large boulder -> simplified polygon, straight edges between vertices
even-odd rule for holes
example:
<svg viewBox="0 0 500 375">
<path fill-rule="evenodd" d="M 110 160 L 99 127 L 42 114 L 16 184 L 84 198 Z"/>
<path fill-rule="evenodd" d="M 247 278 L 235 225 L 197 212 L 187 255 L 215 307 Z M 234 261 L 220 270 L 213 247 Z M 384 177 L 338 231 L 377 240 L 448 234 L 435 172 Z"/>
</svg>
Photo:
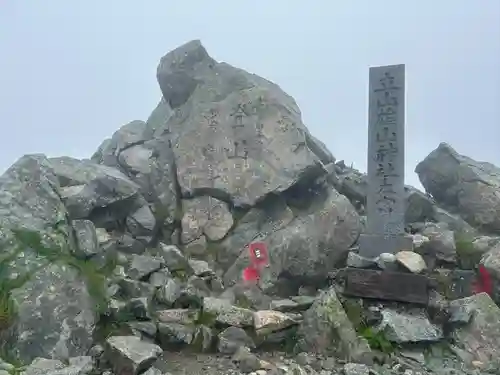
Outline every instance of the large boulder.
<svg viewBox="0 0 500 375">
<path fill-rule="evenodd" d="M 500 168 L 486 162 L 479 162 L 458 153 L 449 144 L 442 143 L 421 162 L 417 166 L 415 171 L 427 192 L 431 194 L 440 205 L 457 211 L 468 223 L 485 231 L 500 232 Z"/>
<path fill-rule="evenodd" d="M 143 239 L 146 244 L 152 240 L 156 227 L 156 220 L 147 201 L 141 193 L 140 187 L 125 175 L 115 168 L 98 164 L 88 160 L 80 160 L 68 157 L 50 158 L 54 171 L 61 185 L 61 195 L 68 211 L 71 219 L 91 219 L 98 227 L 110 230 L 120 229 L 125 222 L 125 227 L 134 237 Z"/>
<path fill-rule="evenodd" d="M 86 284 L 77 271 L 64 263 L 46 263 L 47 259 L 37 253 L 37 249 L 21 248 L 22 250 L 9 266 L 9 275 L 1 274 L 0 284 L 5 282 L 5 278 L 17 275 L 30 275 L 25 283 L 12 290 L 12 297 L 17 305 L 17 313 L 11 309 L 12 316 L 7 327 L 0 328 L 0 348 L 6 352 L 13 351 L 22 361 L 29 361 L 37 357 L 67 359 L 72 356 L 85 355 L 91 346 L 96 314 L 93 301 L 86 288 Z M 68 214 L 62 201 L 58 179 L 48 159 L 42 155 L 28 155 L 21 158 L 0 177 L 0 258 L 13 253 L 20 244 L 13 236 L 11 230 L 21 228 L 40 233 L 47 246 L 59 246 L 65 242 L 69 245 L 72 231 L 68 219 Z"/>
<path fill-rule="evenodd" d="M 230 202 L 237 206 L 251 206 L 271 193 L 280 193 L 293 185 L 303 177 L 325 173 L 321 159 L 327 161 L 333 158 L 318 141 L 312 138 L 302 121 L 300 111 L 294 100 L 276 85 L 262 78 L 213 59 L 199 41 L 192 41 L 163 56 L 158 66 L 157 77 L 163 96 L 174 112 L 165 125 L 156 130 L 155 137 L 169 137 L 172 144 L 180 189 L 184 197 L 205 194 Z"/>
<path fill-rule="evenodd" d="M 160 137 L 152 139 L 154 129 L 165 124 L 169 115 L 168 105 L 162 99 L 146 123 L 142 121 L 133 121 L 123 126 L 113 134 L 111 138 L 104 141 L 90 159 L 94 162 L 115 168 L 134 183 L 139 191 L 153 211 L 157 220 L 163 223 L 168 235 L 174 231 L 172 227 L 177 218 L 177 207 L 179 203 L 175 164 L 170 141 L 168 137 Z"/>
<path fill-rule="evenodd" d="M 226 245 L 222 258 L 232 258 L 237 256 L 233 264 L 225 273 L 224 280 L 226 285 L 230 285 L 240 280 L 243 269 L 248 266 L 250 261 L 247 245 L 254 240 L 261 238 L 269 249 L 270 267 L 264 270 L 261 279 L 261 287 L 270 292 L 284 294 L 296 293 L 298 288 L 303 285 L 308 285 L 320 287 L 332 270 L 345 262 L 348 250 L 358 239 L 361 228 L 360 219 L 354 208 L 347 198 L 339 193 L 329 185 L 317 187 L 316 191 L 310 192 L 316 197 L 308 208 L 295 209 L 296 217 L 291 213 L 289 208 L 283 205 L 280 212 L 275 213 L 276 217 L 260 227 L 256 226 L 257 232 L 236 233 L 231 236 L 221 245 Z M 247 224 L 244 228 L 253 229 Z"/>
<path fill-rule="evenodd" d="M 359 337 L 347 315 L 342 305 L 337 296 L 334 288 L 330 288 L 322 292 L 310 308 L 303 314 L 304 319 L 299 328 L 297 336 L 297 349 L 308 352 L 312 352 L 323 355 L 337 356 L 349 360 L 360 363 L 371 363 L 373 355 L 366 339 Z"/>
</svg>

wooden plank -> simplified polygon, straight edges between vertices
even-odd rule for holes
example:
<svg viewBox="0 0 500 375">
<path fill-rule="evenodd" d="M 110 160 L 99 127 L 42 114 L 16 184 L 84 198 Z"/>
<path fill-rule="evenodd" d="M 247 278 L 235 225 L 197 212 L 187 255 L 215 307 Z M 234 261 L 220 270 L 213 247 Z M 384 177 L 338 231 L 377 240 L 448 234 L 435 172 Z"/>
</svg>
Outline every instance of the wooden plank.
<svg viewBox="0 0 500 375">
<path fill-rule="evenodd" d="M 429 298 L 429 280 L 426 276 L 400 272 L 371 270 L 366 269 L 348 268 L 343 270 L 345 277 L 345 285 L 344 294 L 358 297 L 388 300 L 427 305 Z"/>
</svg>

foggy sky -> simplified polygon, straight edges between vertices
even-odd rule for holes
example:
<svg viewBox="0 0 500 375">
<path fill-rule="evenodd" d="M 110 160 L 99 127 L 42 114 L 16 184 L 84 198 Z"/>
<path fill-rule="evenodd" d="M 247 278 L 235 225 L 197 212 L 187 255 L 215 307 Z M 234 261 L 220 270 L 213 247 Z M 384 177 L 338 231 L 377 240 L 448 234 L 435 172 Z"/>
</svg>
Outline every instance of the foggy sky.
<svg viewBox="0 0 500 375">
<path fill-rule="evenodd" d="M 500 165 L 500 0 L 341 1 L 255 0 L 250 2 L 191 0 L 176 1 L 78 0 L 3 0 L 0 6 L 0 173 L 25 153 L 44 153 L 50 156 L 68 155 L 81 158 L 90 157 L 104 138 L 108 137 L 122 125 L 134 119 L 146 120 L 161 96 L 155 75 L 159 58 L 167 52 L 192 39 L 200 39 L 212 57 L 262 76 L 278 84 L 298 101 L 305 122 L 312 134 L 325 142 L 335 157 L 364 171 L 366 166 L 368 68 L 372 66 L 405 63 L 407 77 L 406 183 L 419 185 L 413 167 L 442 141 L 448 142 L 460 153 Z"/>
</svg>

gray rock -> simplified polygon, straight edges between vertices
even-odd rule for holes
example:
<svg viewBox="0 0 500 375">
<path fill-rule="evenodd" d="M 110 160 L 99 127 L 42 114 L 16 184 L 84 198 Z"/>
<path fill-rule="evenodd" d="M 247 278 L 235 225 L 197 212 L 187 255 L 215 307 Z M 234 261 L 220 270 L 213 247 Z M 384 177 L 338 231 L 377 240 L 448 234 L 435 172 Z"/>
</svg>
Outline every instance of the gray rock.
<svg viewBox="0 0 500 375">
<path fill-rule="evenodd" d="M 206 297 L 208 297 L 212 294 L 209 287 L 204 279 L 196 276 L 191 276 L 187 281 L 185 285 L 181 291 L 181 295 L 177 301 L 183 306 L 194 306 L 198 307 L 202 305 L 202 300 Z"/>
<path fill-rule="evenodd" d="M 188 275 L 193 274 L 193 271 L 187 259 L 177 247 L 173 245 L 165 245 L 164 243 L 160 243 L 153 253 L 154 255 L 162 257 L 165 262 L 166 266 L 170 272 L 174 273 L 177 271 L 181 271 Z"/>
<path fill-rule="evenodd" d="M 345 375 L 368 375 L 370 372 L 368 366 L 364 364 L 350 363 L 346 363 L 344 366 L 343 370 Z"/>
<path fill-rule="evenodd" d="M 287 206 L 285 199 L 281 197 L 270 197 L 262 204 L 249 210 L 238 222 L 238 224 L 224 240 L 216 246 L 215 258 L 218 266 L 225 270 L 229 268 L 241 254 L 247 245 L 253 241 L 261 240 L 284 228 L 294 220 L 294 214 L 291 209 Z"/>
<path fill-rule="evenodd" d="M 445 207 L 454 207 L 469 224 L 494 232 L 500 230 L 500 198 L 497 193 L 500 188 L 500 169 L 489 163 L 479 162 L 458 153 L 447 143 L 442 143 L 421 162 L 417 166 L 415 170 L 423 186 L 434 197 L 437 202 Z"/>
<path fill-rule="evenodd" d="M 324 143 L 312 135 L 308 133 L 306 135 L 306 140 L 307 146 L 319 159 L 325 166 L 329 164 L 335 163 L 335 158 L 328 149 Z"/>
<path fill-rule="evenodd" d="M 105 242 L 101 244 L 102 252 L 105 253 L 116 253 L 116 252 L 128 254 L 143 254 L 146 248 L 145 244 L 141 241 L 135 238 L 128 233 L 115 233 L 109 237 L 109 239 Z"/>
<path fill-rule="evenodd" d="M 143 338 L 147 337 L 152 338 L 154 338 L 157 332 L 157 326 L 154 322 L 150 321 L 129 321 L 131 322 L 127 322 L 127 326 L 135 333 L 140 333 Z"/>
<path fill-rule="evenodd" d="M 72 219 L 81 219 L 90 218 L 95 224 L 98 219 L 106 225 L 110 214 L 115 220 L 126 217 L 131 208 L 135 208 L 133 204 L 138 195 L 139 187 L 118 170 L 114 168 L 93 163 L 94 162 L 65 157 L 49 159 L 56 175 L 62 183 L 61 195 Z M 108 210 L 102 209 L 108 206 Z M 93 211 L 100 208 L 100 211 Z"/>
<path fill-rule="evenodd" d="M 429 221 L 434 219 L 435 211 L 435 205 L 433 201 L 427 196 L 423 193 L 416 189 L 411 187 L 406 187 L 405 189 L 406 197 L 405 204 L 406 202 L 405 220 L 406 223 L 424 222 Z"/>
<path fill-rule="evenodd" d="M 101 144 L 96 152 L 90 159 L 96 163 L 107 165 L 114 167 L 118 166 L 117 165 L 115 156 L 122 150 L 144 141 L 144 134 L 146 127 L 145 121 L 135 120 L 124 125 L 117 131 L 113 135 L 111 139 L 107 139 Z"/>
<path fill-rule="evenodd" d="M 189 259 L 188 262 L 191 267 L 193 270 L 195 276 L 201 276 L 214 275 L 214 272 L 207 262 L 202 260 Z"/>
<path fill-rule="evenodd" d="M 268 235 L 264 242 L 269 250 L 270 266 L 261 272 L 260 286 L 266 293 L 284 289 L 283 294 L 296 294 L 299 287 L 304 284 L 313 285 L 323 282 L 334 268 L 344 261 L 349 249 L 358 238 L 360 231 L 359 217 L 354 208 L 347 198 L 331 188 L 321 188 L 318 192 L 315 210 L 311 212 L 304 211 L 285 227 Z M 240 256 L 224 275 L 224 285 L 229 286 L 241 279 L 242 271 L 249 263 L 249 252 L 242 247 Z"/>
<path fill-rule="evenodd" d="M 440 224 L 428 223 L 422 232 L 423 235 L 429 239 L 429 241 L 423 244 L 419 252 L 431 256 L 440 261 L 443 261 L 451 263 L 456 262 L 457 258 L 454 232 L 448 229 L 447 225 L 442 223 Z"/>
<path fill-rule="evenodd" d="M 391 253 L 381 253 L 375 260 L 376 263 L 379 268 L 383 270 L 395 270 L 397 267 L 397 260 L 395 255 Z"/>
<path fill-rule="evenodd" d="M 448 226 L 450 230 L 460 233 L 468 234 L 473 236 L 477 234 L 477 230 L 473 228 L 473 227 L 457 214 L 453 214 L 449 212 L 442 208 L 435 206 L 434 218 L 435 222 L 444 223 Z"/>
<path fill-rule="evenodd" d="M 91 346 L 91 338 L 95 321 L 95 303 L 89 294 L 85 283 L 76 270 L 66 264 L 47 264 L 45 259 L 29 249 L 25 249 L 14 261 L 9 269 L 13 274 L 22 275 L 31 274 L 30 280 L 11 293 L 18 306 L 17 319 L 9 330 L 3 330 L 0 345 L 7 351 L 13 350 L 20 359 L 28 362 L 37 357 L 67 358 L 85 354 Z M 59 183 L 51 164 L 43 155 L 28 155 L 21 158 L 0 177 L 0 246 L 5 254 L 16 249 L 17 242 L 12 239 L 10 228 L 23 228 L 40 233 L 46 246 L 60 249 L 68 254 L 74 251 L 71 226 L 67 221 L 67 212 L 60 198 Z M 54 230 L 57 224 L 59 233 Z"/>
<path fill-rule="evenodd" d="M 298 335 L 297 348 L 303 351 L 309 352 L 313 352 L 324 355 L 341 357 L 350 359 L 361 363 L 366 362 L 370 363 L 373 357 L 371 350 L 365 339 L 358 336 L 354 328 L 337 297 L 334 289 L 330 288 L 322 293 L 309 309 L 304 314 L 304 319 L 299 328 Z"/>
<path fill-rule="evenodd" d="M 496 280 L 500 279 L 500 242 L 498 242 L 483 255 L 480 262 L 491 274 Z"/>
<path fill-rule="evenodd" d="M 139 298 L 143 297 L 150 298 L 154 295 L 155 291 L 155 287 L 148 283 L 134 280 L 126 278 L 119 278 L 117 282 L 119 289 L 120 294 L 125 298 Z"/>
<path fill-rule="evenodd" d="M 122 315 L 129 316 L 142 320 L 149 320 L 152 318 L 150 313 L 151 309 L 151 297 L 138 297 L 136 298 L 132 298 L 123 303 L 123 307 L 122 314 L 118 313 L 118 316 Z"/>
<path fill-rule="evenodd" d="M 137 280 L 144 280 L 154 272 L 159 270 L 164 264 L 164 260 L 162 258 L 145 255 L 132 255 L 131 258 L 130 263 L 126 272 L 127 276 L 132 279 Z"/>
<path fill-rule="evenodd" d="M 59 360 L 49 359 L 37 357 L 27 366 L 24 372 L 24 375 L 42 375 L 48 372 L 53 371 L 60 370 L 66 367 L 64 363 Z"/>
<path fill-rule="evenodd" d="M 167 284 L 172 277 L 171 273 L 168 270 L 164 268 L 154 272 L 150 275 L 149 280 L 149 284 L 159 288 Z"/>
<path fill-rule="evenodd" d="M 283 330 L 299 323 L 293 319 L 288 315 L 284 313 L 278 311 L 268 310 L 260 310 L 255 312 L 253 321 L 254 327 L 256 334 L 260 336 L 264 336 L 271 333 Z"/>
<path fill-rule="evenodd" d="M 198 321 L 200 315 L 199 310 L 193 309 L 171 309 L 167 310 L 161 310 L 156 312 L 156 317 L 159 323 L 176 323 L 186 325 L 191 325 Z"/>
<path fill-rule="evenodd" d="M 262 291 L 258 286 L 254 285 L 248 285 L 244 283 L 242 284 L 236 284 L 224 290 L 224 291 L 219 297 L 227 300 L 236 305 L 240 307 L 254 309 L 269 309 L 271 302 L 271 298 L 262 292 Z"/>
<path fill-rule="evenodd" d="M 137 184 L 140 192 L 148 202 L 153 206 L 156 217 L 163 221 L 165 225 L 164 229 L 168 232 L 172 232 L 179 197 L 177 193 L 174 157 L 169 139 L 152 139 L 154 130 L 166 122 L 170 109 L 165 107 L 165 102 L 162 100 L 155 111 L 151 115 L 147 122 L 135 121 L 125 125 L 115 132 L 110 140 L 106 140 L 92 158 L 94 162 L 117 168 Z"/>
<path fill-rule="evenodd" d="M 421 255 L 415 252 L 411 251 L 401 251 L 396 254 L 396 259 L 399 264 L 409 271 L 413 273 L 418 274 L 422 272 L 428 268 L 425 261 Z"/>
<path fill-rule="evenodd" d="M 307 146 L 306 136 L 309 132 L 302 123 L 300 111 L 293 99 L 282 91 L 278 86 L 264 79 L 224 63 L 219 63 L 212 59 L 199 41 L 191 41 L 164 56 L 158 65 L 157 78 L 164 97 L 174 112 L 164 127 L 157 130 L 156 136 L 170 136 L 172 141 L 179 184 L 183 195 L 190 196 L 206 191 L 211 195 L 229 198 L 236 206 L 253 205 L 270 193 L 278 193 L 284 191 L 306 175 L 324 174 L 321 161 Z"/>
<path fill-rule="evenodd" d="M 486 364 L 491 363 L 498 363 L 500 343 L 500 309 L 486 293 L 481 293 L 458 300 L 452 301 L 450 307 L 455 308 L 465 308 L 469 311 L 473 311 L 473 316 L 469 323 L 470 324 L 460 325 L 453 330 L 452 336 L 457 346 L 469 353 L 475 360 L 480 361 Z"/>
<path fill-rule="evenodd" d="M 347 262 L 346 262 L 348 267 L 361 268 L 367 268 L 372 267 L 376 265 L 376 261 L 373 259 L 371 259 L 364 257 L 353 251 L 349 251 L 347 258 Z"/>
<path fill-rule="evenodd" d="M 232 357 L 232 361 L 236 364 L 241 371 L 245 373 L 250 373 L 253 371 L 258 371 L 261 367 L 261 363 L 258 357 L 254 354 L 246 347 L 239 347 Z"/>
<path fill-rule="evenodd" d="M 272 300 L 270 304 L 270 308 L 273 310 L 283 312 L 290 312 L 297 311 L 299 306 L 300 305 L 296 302 L 290 299 L 279 299 L 275 300 Z"/>
<path fill-rule="evenodd" d="M 156 131 L 156 130 L 165 126 L 168 120 L 173 113 L 173 112 L 170 106 L 166 101 L 164 97 L 162 96 L 158 104 L 152 112 L 146 122 L 146 130 L 144 135 L 147 139 L 151 139 Z"/>
<path fill-rule="evenodd" d="M 149 368 L 162 352 L 162 349 L 157 345 L 143 341 L 139 338 L 134 336 L 113 336 L 106 339 L 105 355 L 113 367 L 114 372 L 117 374 L 126 374 L 137 375 Z"/>
<path fill-rule="evenodd" d="M 235 354 L 240 347 L 247 347 L 251 349 L 255 348 L 255 344 L 253 341 L 242 328 L 236 327 L 228 327 L 221 332 L 218 336 L 218 340 L 217 347 L 218 352 L 225 354 Z"/>
<path fill-rule="evenodd" d="M 100 250 L 100 246 L 98 240 L 96 229 L 92 221 L 88 220 L 73 220 L 71 223 L 75 233 L 77 244 L 75 251 L 77 256 L 83 258 L 87 258 L 97 254 Z"/>
<path fill-rule="evenodd" d="M 195 329 L 194 337 L 191 345 L 193 349 L 199 352 L 205 353 L 206 352 L 212 352 L 214 343 L 216 337 L 213 329 L 207 326 L 202 324 L 198 324 Z"/>
<path fill-rule="evenodd" d="M 203 298 L 203 311 L 214 316 L 216 321 L 221 324 L 231 325 L 237 327 L 248 327 L 253 325 L 253 313 L 251 310 L 234 306 L 228 300 L 212 297 Z"/>
<path fill-rule="evenodd" d="M 144 200 L 141 204 L 139 199 L 136 204 L 138 207 L 126 217 L 126 225 L 129 232 L 135 237 L 153 236 L 156 225 L 156 220 L 151 210 Z"/>
<path fill-rule="evenodd" d="M 195 329 L 193 325 L 187 325 L 176 323 L 158 323 L 158 338 L 161 344 L 162 348 L 166 349 L 182 347 L 191 344 L 193 341 L 195 333 Z"/>
<path fill-rule="evenodd" d="M 181 236 L 182 242 L 186 244 L 204 235 L 211 241 L 217 241 L 224 238 L 233 225 L 233 217 L 228 208 L 227 204 L 212 197 L 204 196 L 182 201 L 184 215 L 182 219 L 182 232 Z"/>
<path fill-rule="evenodd" d="M 443 338 L 443 333 L 442 328 L 430 322 L 424 310 L 415 309 L 414 311 L 398 311 L 388 308 L 382 309 L 382 320 L 377 329 L 384 331 L 384 337 L 388 340 L 397 343 L 407 343 L 430 342 L 437 341 Z"/>
<path fill-rule="evenodd" d="M 168 279 L 166 283 L 158 289 L 155 295 L 156 299 L 158 302 L 167 306 L 173 306 L 177 300 L 182 294 L 182 285 L 174 279 Z"/>
</svg>

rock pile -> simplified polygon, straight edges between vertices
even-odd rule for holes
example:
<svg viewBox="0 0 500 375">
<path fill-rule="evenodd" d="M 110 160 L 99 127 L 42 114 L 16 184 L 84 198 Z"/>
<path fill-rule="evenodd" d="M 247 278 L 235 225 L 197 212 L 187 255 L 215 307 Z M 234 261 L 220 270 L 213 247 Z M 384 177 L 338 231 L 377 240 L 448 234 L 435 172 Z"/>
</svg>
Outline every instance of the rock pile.
<svg viewBox="0 0 500 375">
<path fill-rule="evenodd" d="M 208 366 L 202 371 L 207 374 L 238 373 L 269 374 L 424 374 L 453 369 L 456 374 L 480 374 L 499 367 L 500 317 L 498 290 L 500 275 L 500 169 L 460 155 L 447 144 L 441 144 L 416 169 L 427 194 L 408 186 L 405 217 L 408 235 L 412 236 L 416 250 L 382 255 L 376 260 L 363 259 L 356 252 L 357 239 L 364 230 L 367 177 L 334 158 L 324 145 L 310 134 L 293 99 L 269 81 L 211 58 L 199 41 L 191 41 L 162 57 L 157 75 L 163 97 L 147 121 L 134 121 L 120 128 L 89 160 L 39 155 L 23 155 L 0 179 L 0 374 L 179 374 L 169 356 L 180 351 L 189 359 L 210 356 L 228 367 Z M 429 278 L 429 302 L 415 305 L 393 300 L 360 298 L 345 292 L 344 267 L 392 271 Z M 247 284 L 240 278 L 249 261 L 248 244 L 262 240 L 269 248 L 269 263 L 257 284 Z M 492 277 L 493 291 L 476 294 L 472 287 L 478 265 L 482 265 Z M 196 373 L 188 367 L 184 373 Z"/>
</svg>

